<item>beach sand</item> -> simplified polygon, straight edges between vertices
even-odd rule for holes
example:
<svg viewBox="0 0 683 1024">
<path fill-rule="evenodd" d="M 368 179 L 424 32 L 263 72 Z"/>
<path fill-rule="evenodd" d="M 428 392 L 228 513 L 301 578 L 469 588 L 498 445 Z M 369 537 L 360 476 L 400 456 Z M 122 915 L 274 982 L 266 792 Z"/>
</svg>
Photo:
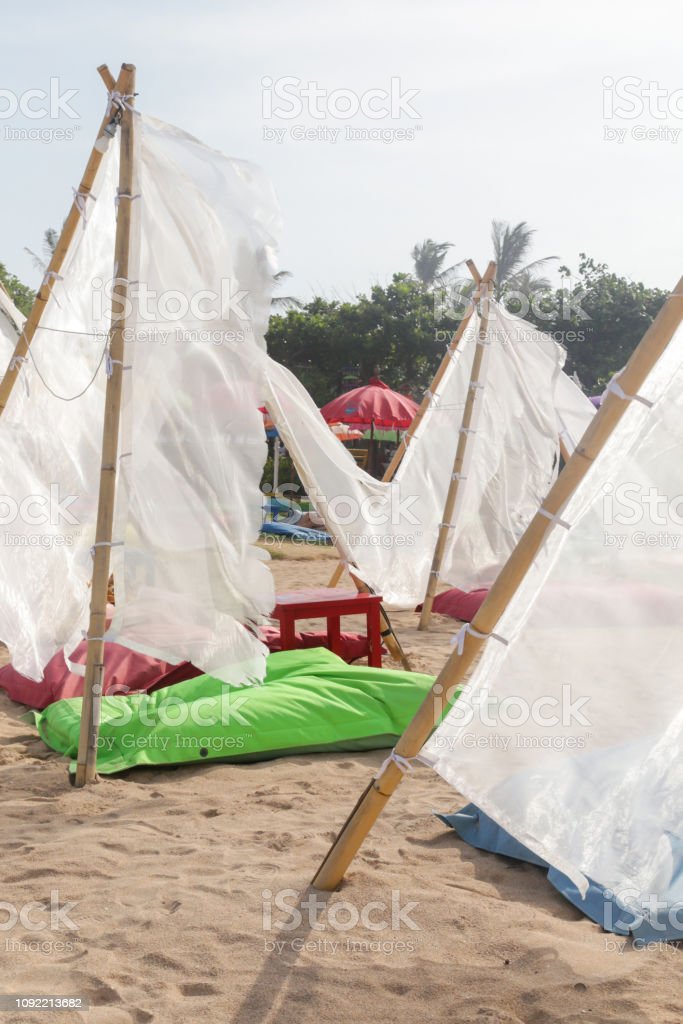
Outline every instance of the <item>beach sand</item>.
<svg viewBox="0 0 683 1024">
<path fill-rule="evenodd" d="M 212 765 L 159 770 L 135 770 L 78 791 L 67 785 L 66 762 L 46 749 L 18 707 L 0 694 L 0 782 L 2 786 L 2 889 L 0 909 L 0 989 L 4 994 L 81 996 L 90 1001 L 89 1011 L 29 1011 L 0 1013 L 0 1022 L 119 1024 L 213 1022 L 217 1024 L 454 1021 L 464 1024 L 627 1021 L 679 1023 L 683 1018 L 679 952 L 669 945 L 640 951 L 586 920 L 551 887 L 542 870 L 472 850 L 432 816 L 431 809 L 455 810 L 465 801 L 427 768 L 419 768 L 402 784 L 360 852 L 340 892 L 317 896 L 323 910 L 309 903 L 299 924 L 280 906 L 296 906 L 344 818 L 386 753 L 294 757 L 248 766 Z M 391 616 L 417 670 L 438 671 L 448 653 L 456 624 L 437 615 L 431 632 L 418 634 L 414 613 Z M 334 564 L 332 551 L 273 561 L 278 590 L 325 584 Z M 40 903 L 27 914 L 38 930 L 10 923 L 11 911 L 32 901 Z M 52 899 L 55 928 L 44 927 Z"/>
</svg>

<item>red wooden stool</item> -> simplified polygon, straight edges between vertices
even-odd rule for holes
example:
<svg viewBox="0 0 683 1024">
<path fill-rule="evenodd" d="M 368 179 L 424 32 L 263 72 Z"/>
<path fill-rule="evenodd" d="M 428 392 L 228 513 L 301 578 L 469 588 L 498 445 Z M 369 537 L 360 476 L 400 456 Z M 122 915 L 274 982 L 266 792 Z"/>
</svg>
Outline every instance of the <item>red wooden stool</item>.
<svg viewBox="0 0 683 1024">
<path fill-rule="evenodd" d="M 278 594 L 273 615 L 279 622 L 282 650 L 297 649 L 295 625 L 296 620 L 322 618 L 327 619 L 327 636 L 330 649 L 340 656 L 340 616 L 365 614 L 369 647 L 368 664 L 374 667 L 382 667 L 382 649 L 380 615 L 382 596 L 363 592 L 338 590 L 334 588 L 312 588 Z"/>
</svg>

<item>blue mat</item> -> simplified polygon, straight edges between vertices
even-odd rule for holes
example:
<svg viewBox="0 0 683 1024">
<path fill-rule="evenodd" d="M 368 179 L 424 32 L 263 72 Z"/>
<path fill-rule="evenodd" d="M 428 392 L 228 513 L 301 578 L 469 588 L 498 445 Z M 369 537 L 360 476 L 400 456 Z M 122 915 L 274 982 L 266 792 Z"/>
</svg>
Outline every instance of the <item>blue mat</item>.
<svg viewBox="0 0 683 1024">
<path fill-rule="evenodd" d="M 261 533 L 281 536 L 313 544 L 328 544 L 332 543 L 332 539 L 326 532 L 313 529 L 275 521 L 265 522 L 261 525 Z"/>
<path fill-rule="evenodd" d="M 589 890 L 584 899 L 572 881 L 528 849 L 474 805 L 470 804 L 453 815 L 435 815 L 447 825 L 455 830 L 462 839 L 475 848 L 503 855 L 547 869 L 548 880 L 564 897 L 586 916 L 607 931 L 620 935 L 633 936 L 639 946 L 644 943 L 683 940 L 683 845 L 678 837 L 669 836 L 675 861 L 678 866 L 668 890 L 658 894 L 656 913 L 649 918 L 626 909 L 616 902 L 611 892 L 589 878 Z"/>
</svg>

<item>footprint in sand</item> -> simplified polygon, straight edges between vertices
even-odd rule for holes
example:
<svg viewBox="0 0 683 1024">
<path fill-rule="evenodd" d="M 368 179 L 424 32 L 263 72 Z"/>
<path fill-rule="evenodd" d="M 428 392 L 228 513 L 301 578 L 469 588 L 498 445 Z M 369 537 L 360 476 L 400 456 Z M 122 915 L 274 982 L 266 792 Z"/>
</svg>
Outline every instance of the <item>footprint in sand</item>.
<svg viewBox="0 0 683 1024">
<path fill-rule="evenodd" d="M 181 993 L 185 996 L 192 997 L 211 996 L 219 993 L 219 989 L 211 984 L 203 982 L 182 983 L 179 987 Z"/>
</svg>

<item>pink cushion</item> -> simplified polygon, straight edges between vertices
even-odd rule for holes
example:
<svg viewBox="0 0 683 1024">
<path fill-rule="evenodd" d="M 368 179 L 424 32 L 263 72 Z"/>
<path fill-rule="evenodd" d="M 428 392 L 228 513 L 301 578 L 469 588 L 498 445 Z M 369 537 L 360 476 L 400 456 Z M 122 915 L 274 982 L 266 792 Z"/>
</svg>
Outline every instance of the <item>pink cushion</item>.
<svg viewBox="0 0 683 1024">
<path fill-rule="evenodd" d="M 434 600 L 432 608 L 433 612 L 451 617 L 460 621 L 471 622 L 483 603 L 488 593 L 488 589 L 484 588 L 465 592 L 454 587 L 442 593 L 438 594 Z M 419 605 L 416 611 L 420 611 L 423 605 Z"/>
</svg>

